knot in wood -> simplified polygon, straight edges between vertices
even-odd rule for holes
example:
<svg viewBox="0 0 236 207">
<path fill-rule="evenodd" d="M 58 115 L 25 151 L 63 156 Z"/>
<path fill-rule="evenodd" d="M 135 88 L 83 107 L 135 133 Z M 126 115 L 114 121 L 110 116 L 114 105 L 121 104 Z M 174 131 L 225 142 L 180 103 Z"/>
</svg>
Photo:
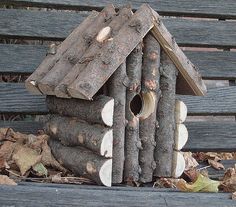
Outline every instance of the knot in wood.
<svg viewBox="0 0 236 207">
<path fill-rule="evenodd" d="M 55 43 L 51 44 L 50 43 L 47 53 L 48 56 L 48 54 L 55 55 L 57 51 L 57 48 Z"/>
<path fill-rule="evenodd" d="M 150 61 L 156 61 L 158 57 L 158 53 L 154 51 L 152 51 L 147 55 L 149 56 L 147 56 Z"/>
<path fill-rule="evenodd" d="M 151 165 L 151 169 L 155 170 L 157 165 L 155 161 L 152 161 Z"/>
<path fill-rule="evenodd" d="M 81 88 L 86 91 L 88 91 L 92 88 L 91 87 L 90 83 L 88 83 L 84 82 L 86 83 L 82 83 L 78 86 Z"/>
<path fill-rule="evenodd" d="M 145 87 L 150 90 L 155 91 L 157 87 L 157 83 L 156 80 L 145 80 Z"/>
<path fill-rule="evenodd" d="M 134 19 L 136 20 L 131 21 L 129 25 L 132 29 L 133 27 L 137 33 L 140 33 L 142 29 L 142 22 L 138 19 Z"/>
<path fill-rule="evenodd" d="M 70 64 L 75 65 L 77 62 L 77 57 L 74 55 L 70 55 L 72 54 L 68 55 L 68 57 L 67 58 Z"/>
<path fill-rule="evenodd" d="M 143 149 L 141 141 L 137 141 L 136 144 L 137 148 L 139 149 Z"/>
<path fill-rule="evenodd" d="M 83 39 L 84 39 L 86 44 L 89 46 L 92 44 L 93 39 L 92 35 L 86 33 L 85 35 L 84 33 Z"/>
</svg>

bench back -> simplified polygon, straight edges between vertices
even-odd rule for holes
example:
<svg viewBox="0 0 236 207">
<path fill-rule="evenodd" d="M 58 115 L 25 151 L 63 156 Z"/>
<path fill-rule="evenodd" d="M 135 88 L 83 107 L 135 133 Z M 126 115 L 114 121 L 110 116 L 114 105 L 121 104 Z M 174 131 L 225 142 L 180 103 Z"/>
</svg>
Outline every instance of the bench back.
<svg viewBox="0 0 236 207">
<path fill-rule="evenodd" d="M 236 1 L 232 0 L 220 0 L 216 1 L 206 0 L 202 1 L 198 0 L 188 0 L 184 1 L 174 0 L 163 0 L 155 1 L 149 0 L 148 3 L 163 16 L 163 20 L 166 26 L 175 37 L 178 44 L 182 47 L 186 54 L 195 65 L 198 66 L 209 89 L 206 97 L 180 96 L 187 105 L 189 118 L 187 124 L 189 132 L 189 140 L 184 150 L 199 151 L 236 151 L 236 124 L 235 120 L 236 110 L 236 89 L 235 85 L 236 73 Z M 103 1 L 87 1 L 67 0 L 69 1 L 59 0 L 55 1 L 51 0 L 2 0 L 0 4 L 0 76 L 2 80 L 0 83 L 0 113 L 2 117 L 14 115 L 24 116 L 24 121 L 0 121 L 0 127 L 9 126 L 17 130 L 24 132 L 35 132 L 43 126 L 38 122 L 27 120 L 28 115 L 37 115 L 46 114 L 48 111 L 45 104 L 45 97 L 32 95 L 26 91 L 23 82 L 27 76 L 33 72 L 46 55 L 48 45 L 53 41 L 62 41 L 87 16 L 92 9 L 101 10 L 107 3 L 111 2 L 118 7 L 126 3 L 126 1 L 119 0 L 113 1 L 101 0 Z M 141 5 L 142 1 L 137 0 L 135 1 L 130 1 L 135 9 Z"/>
</svg>

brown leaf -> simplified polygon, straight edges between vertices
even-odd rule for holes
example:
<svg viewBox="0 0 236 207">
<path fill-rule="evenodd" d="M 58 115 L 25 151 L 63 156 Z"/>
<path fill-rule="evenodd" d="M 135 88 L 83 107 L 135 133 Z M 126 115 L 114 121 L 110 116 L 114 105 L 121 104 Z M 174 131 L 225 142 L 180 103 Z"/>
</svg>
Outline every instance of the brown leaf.
<svg viewBox="0 0 236 207">
<path fill-rule="evenodd" d="M 194 168 L 199 165 L 195 158 L 194 159 L 191 152 L 184 152 L 183 154 L 185 161 L 185 171 L 189 170 L 193 168 Z"/>
<path fill-rule="evenodd" d="M 41 161 L 41 155 L 40 155 L 34 150 L 25 146 L 19 145 L 21 146 L 18 146 L 17 150 L 15 150 L 13 155 L 13 159 L 19 168 L 21 173 L 21 175 L 25 175 L 26 172 L 33 166 L 37 163 Z"/>
<path fill-rule="evenodd" d="M 217 170 L 225 169 L 225 168 L 222 163 L 218 162 L 214 160 L 208 159 L 209 166 L 210 164 L 211 166 L 212 167 Z"/>
<path fill-rule="evenodd" d="M 10 160 L 13 152 L 15 148 L 15 143 L 14 143 L 10 141 L 5 141 L 1 147 L 0 148 L 0 157 L 6 160 L 6 161 Z"/>
<path fill-rule="evenodd" d="M 17 185 L 17 183 L 14 183 L 16 182 L 8 177 L 9 176 L 4 175 L 0 175 L 0 185 Z"/>
<path fill-rule="evenodd" d="M 231 196 L 232 200 L 236 200 L 236 192 L 235 192 L 233 193 L 232 194 L 232 198 Z"/>
<path fill-rule="evenodd" d="M 192 169 L 185 171 L 184 172 L 185 175 L 188 176 L 189 179 L 193 182 L 195 182 L 197 180 L 199 173 L 196 168 L 192 168 Z"/>
<path fill-rule="evenodd" d="M 223 180 L 221 183 L 220 188 L 225 192 L 235 192 L 236 190 L 236 173 L 234 168 L 230 168 L 226 170 Z"/>
</svg>

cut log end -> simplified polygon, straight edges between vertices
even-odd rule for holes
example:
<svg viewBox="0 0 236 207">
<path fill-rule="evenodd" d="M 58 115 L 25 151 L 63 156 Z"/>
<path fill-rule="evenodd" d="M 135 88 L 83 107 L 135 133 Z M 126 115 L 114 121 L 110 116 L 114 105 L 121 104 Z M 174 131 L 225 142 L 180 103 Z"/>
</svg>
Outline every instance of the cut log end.
<svg viewBox="0 0 236 207">
<path fill-rule="evenodd" d="M 182 123 L 186 120 L 187 116 L 187 108 L 186 104 L 182 101 L 180 100 L 176 100 L 175 107 L 175 115 L 176 123 Z"/>
<path fill-rule="evenodd" d="M 173 163 L 172 167 L 173 165 L 172 172 L 172 177 L 177 178 L 181 176 L 185 169 L 185 160 L 182 154 L 180 153 L 182 152 L 176 152 L 175 150 L 173 159 Z"/>
<path fill-rule="evenodd" d="M 101 144 L 101 149 L 100 154 L 103 156 L 108 157 L 106 158 L 112 157 L 113 141 L 113 131 L 112 129 L 108 131 L 104 136 L 103 140 Z"/>
<path fill-rule="evenodd" d="M 107 26 L 108 27 L 103 27 L 105 28 L 101 29 L 96 38 L 96 40 L 100 43 L 104 42 L 106 40 L 110 37 L 111 31 L 111 27 Z"/>
<path fill-rule="evenodd" d="M 145 93 L 142 93 L 142 107 L 141 111 L 138 116 L 140 119 L 141 120 L 147 119 L 155 110 L 156 104 L 156 100 L 154 92 L 149 92 Z"/>
<path fill-rule="evenodd" d="M 176 125 L 175 136 L 175 150 L 181 150 L 184 146 L 188 140 L 188 131 L 185 125 L 183 124 L 178 124 Z"/>
<path fill-rule="evenodd" d="M 113 125 L 113 121 L 114 105 L 114 99 L 111 100 L 105 104 L 104 108 L 103 108 L 101 113 L 102 119 L 103 121 L 106 125 L 111 127 Z"/>
<path fill-rule="evenodd" d="M 35 80 L 31 80 L 27 81 L 26 79 L 25 84 L 25 86 L 27 90 L 34 94 L 41 95 L 42 93 L 41 92 L 37 87 L 36 81 Z"/>
<path fill-rule="evenodd" d="M 112 179 L 112 159 L 110 159 L 106 161 L 102 166 L 99 172 L 99 175 L 101 182 L 104 186 L 111 187 Z"/>
</svg>

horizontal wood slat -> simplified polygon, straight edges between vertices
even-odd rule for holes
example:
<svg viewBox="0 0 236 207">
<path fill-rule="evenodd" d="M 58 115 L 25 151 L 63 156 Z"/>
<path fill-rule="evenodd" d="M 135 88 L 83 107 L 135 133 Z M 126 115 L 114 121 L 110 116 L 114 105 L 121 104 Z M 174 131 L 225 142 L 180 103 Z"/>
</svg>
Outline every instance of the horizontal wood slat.
<svg viewBox="0 0 236 207">
<path fill-rule="evenodd" d="M 183 150 L 186 151 L 218 151 L 225 152 L 236 151 L 236 122 L 189 122 L 185 123 L 189 132 L 189 139 Z M 27 121 L 14 121 L 12 122 L 0 122 L 0 127 L 8 127 L 12 128 L 17 131 L 24 133 L 37 133 L 38 130 L 43 129 L 43 124 L 39 122 Z"/>
<path fill-rule="evenodd" d="M 13 9 L 9 10 L 0 9 L 0 37 L 17 38 L 49 39 L 52 40 L 62 40 L 68 36 L 68 35 L 88 14 L 83 13 L 65 12 L 61 12 L 18 10 Z M 236 48 L 236 22 L 218 21 L 210 21 L 194 20 L 175 18 L 165 18 L 164 22 L 169 31 L 176 37 L 177 43 L 183 46 L 195 46 L 231 48 Z"/>
<path fill-rule="evenodd" d="M 228 87 L 209 89 L 207 96 L 203 97 L 193 96 L 177 96 L 185 102 L 188 108 L 189 115 L 236 115 L 236 87 L 232 86 Z M 32 95 L 25 89 L 24 84 L 20 83 L 0 83 L 0 113 L 8 113 L 12 112 L 17 113 L 48 113 L 45 105 L 45 100 L 44 96 Z"/>
<path fill-rule="evenodd" d="M 24 45 L 4 44 L 0 44 L 0 74 L 8 73 L 17 74 L 31 74 L 43 60 L 47 52 L 48 46 L 42 45 Z M 186 51 L 185 53 L 190 60 L 199 68 L 202 75 L 204 79 L 222 79 L 220 80 L 229 79 L 236 79 L 236 52 L 232 52 L 224 51 L 220 52 Z"/>
<path fill-rule="evenodd" d="M 167 15 L 193 16 L 202 17 L 225 18 L 231 18 L 236 19 L 236 2 L 233 0 L 219 0 L 215 1 L 209 0 L 200 1 L 202 0 L 195 1 L 197 0 L 158 0 L 160 1 L 152 0 L 148 0 L 144 3 L 148 3 L 153 9 L 158 11 L 160 14 Z M 84 10 L 89 10 L 97 8 L 101 8 L 100 9 L 109 3 L 114 3 L 118 7 L 123 5 L 127 3 L 127 1 L 121 0 L 102 0 L 96 1 L 98 0 L 93 1 L 81 0 L 80 1 L 76 0 L 41 0 L 1 0 L 0 4 L 4 4 L 11 5 L 11 4 L 19 6 L 30 6 L 45 7 L 71 9 L 81 10 L 86 9 Z M 129 1 L 136 10 L 144 1 L 137 0 L 135 1 Z"/>
<path fill-rule="evenodd" d="M 171 191 L 171 192 L 161 190 L 161 191 L 151 188 L 150 191 L 146 190 L 142 191 L 141 187 L 133 190 L 117 190 L 117 189 L 101 187 L 96 189 L 84 188 L 80 186 L 71 189 L 66 187 L 57 188 L 57 185 L 53 186 L 54 185 L 49 186 L 42 184 L 41 185 L 17 186 L 0 186 L 0 198 L 2 206 L 33 206 L 37 207 L 50 206 L 79 206 L 92 206 L 96 207 L 113 206 L 134 206 L 138 207 L 145 206 L 158 206 L 162 207 L 173 206 L 171 207 L 184 206 L 200 207 L 211 206 L 220 207 L 224 206 L 231 207 L 235 206 L 235 201 L 229 199 L 230 194 L 226 193 L 187 193 Z"/>
</svg>

